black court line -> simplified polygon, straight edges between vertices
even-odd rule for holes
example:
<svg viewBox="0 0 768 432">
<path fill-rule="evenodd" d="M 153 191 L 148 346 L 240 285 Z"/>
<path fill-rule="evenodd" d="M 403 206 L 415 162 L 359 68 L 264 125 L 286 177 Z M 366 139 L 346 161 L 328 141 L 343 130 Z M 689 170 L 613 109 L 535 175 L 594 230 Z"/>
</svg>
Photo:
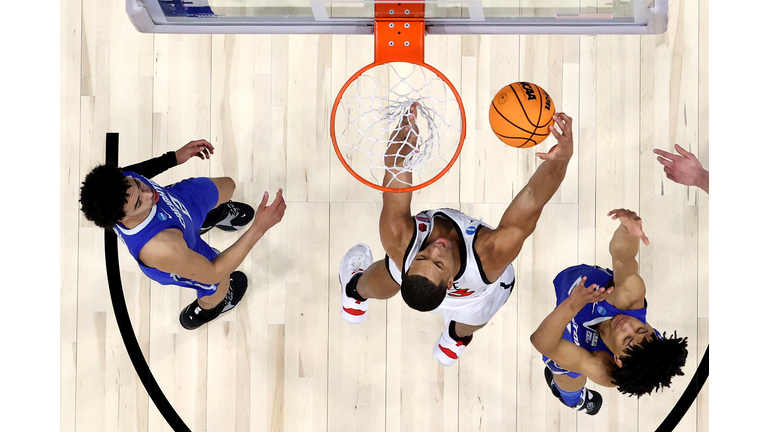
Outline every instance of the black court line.
<svg viewBox="0 0 768 432">
<path fill-rule="evenodd" d="M 701 389 L 707 380 L 709 372 L 708 355 L 709 345 L 707 348 L 697 368 L 696 372 L 692 378 L 688 386 L 678 401 L 669 413 L 666 418 L 655 431 L 662 432 L 672 431 L 678 424 L 696 399 Z"/>
<path fill-rule="evenodd" d="M 109 290 L 116 321 L 122 338 L 131 361 L 148 394 L 159 411 L 175 432 L 191 432 L 176 412 L 161 390 L 151 372 L 135 335 L 126 306 L 119 268 L 117 235 L 111 230 L 105 230 L 105 260 Z M 106 144 L 106 161 L 117 164 L 118 146 L 118 133 L 107 133 Z"/>
<path fill-rule="evenodd" d="M 154 378 L 150 370 L 133 331 L 126 305 L 119 271 L 117 234 L 110 230 L 105 230 L 105 259 L 108 283 L 113 308 L 120 333 L 131 361 L 148 394 L 161 414 L 174 431 L 181 432 L 191 432 L 167 399 Z M 656 432 L 663 432 L 672 431 L 678 424 L 695 400 L 708 377 L 709 371 L 708 346 L 691 381 L 681 397 L 662 423 L 657 427 Z M 118 146 L 118 133 L 107 133 L 106 144 L 106 161 L 117 164 Z"/>
</svg>

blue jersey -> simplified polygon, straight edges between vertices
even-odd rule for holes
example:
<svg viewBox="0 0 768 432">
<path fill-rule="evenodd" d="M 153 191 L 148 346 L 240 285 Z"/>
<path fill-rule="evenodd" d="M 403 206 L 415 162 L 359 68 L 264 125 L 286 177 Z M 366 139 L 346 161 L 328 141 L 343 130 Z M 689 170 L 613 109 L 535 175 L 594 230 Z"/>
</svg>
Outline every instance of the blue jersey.
<svg viewBox="0 0 768 432">
<path fill-rule="evenodd" d="M 580 347 L 590 351 L 604 351 L 613 355 L 601 339 L 597 330 L 597 324 L 610 319 L 617 315 L 624 315 L 636 318 L 646 324 L 647 301 L 642 309 L 630 310 L 620 310 L 602 299 L 602 301 L 590 304 L 581 309 L 566 327 L 562 338 L 571 342 Z M 597 266 L 579 265 L 565 269 L 554 278 L 554 285 L 558 306 L 569 297 L 574 287 L 578 285 L 582 277 L 587 276 L 585 286 L 596 284 L 600 287 L 605 287 L 613 278 L 613 272 L 609 269 L 604 269 Z M 545 362 L 552 372 L 556 374 L 566 374 L 575 378 L 581 375 L 562 368 L 546 356 L 542 356 Z"/>
<path fill-rule="evenodd" d="M 189 248 L 212 261 L 219 253 L 201 239 L 199 232 L 208 212 L 214 208 L 218 201 L 218 190 L 213 182 L 207 178 L 191 178 L 163 188 L 153 181 L 131 171 L 124 171 L 125 177 L 138 179 L 156 190 L 160 198 L 152 208 L 147 218 L 131 230 L 118 223 L 113 229 L 128 248 L 129 252 L 137 261 L 144 274 L 161 284 L 168 285 L 177 285 L 196 289 L 200 298 L 214 293 L 219 284 L 207 284 L 185 278 L 176 274 L 164 272 L 152 267 L 145 266 L 139 258 L 139 253 L 146 243 L 161 231 L 168 229 L 176 229 L 182 232 L 184 240 Z"/>
</svg>

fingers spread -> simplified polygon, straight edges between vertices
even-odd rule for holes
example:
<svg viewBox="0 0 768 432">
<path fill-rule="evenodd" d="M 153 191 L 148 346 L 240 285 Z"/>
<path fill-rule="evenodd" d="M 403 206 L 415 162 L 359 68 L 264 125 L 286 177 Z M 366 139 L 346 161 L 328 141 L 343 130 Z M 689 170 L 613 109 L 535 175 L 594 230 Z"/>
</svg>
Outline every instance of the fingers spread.
<svg viewBox="0 0 768 432">
<path fill-rule="evenodd" d="M 675 144 L 675 149 L 682 155 L 686 157 L 690 157 L 694 155 L 677 144 Z"/>
</svg>

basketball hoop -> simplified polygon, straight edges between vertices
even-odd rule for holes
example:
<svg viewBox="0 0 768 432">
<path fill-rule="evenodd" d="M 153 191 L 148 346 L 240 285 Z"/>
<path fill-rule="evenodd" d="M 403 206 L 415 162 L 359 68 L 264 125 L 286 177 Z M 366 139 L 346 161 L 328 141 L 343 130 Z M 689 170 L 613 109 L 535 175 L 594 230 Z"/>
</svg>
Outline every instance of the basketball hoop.
<svg viewBox="0 0 768 432">
<path fill-rule="evenodd" d="M 330 120 L 331 136 L 336 154 L 345 168 L 362 183 L 384 192 L 409 192 L 426 187 L 447 173 L 458 157 L 465 137 L 465 112 L 460 96 L 452 84 L 440 71 L 424 62 L 424 2 L 377 1 L 375 5 L 375 51 L 374 62 L 362 68 L 346 82 L 335 99 Z M 410 131 L 416 134 L 416 144 L 412 146 L 406 142 L 390 142 L 390 137 L 400 129 L 400 121 L 417 102 L 416 127 Z M 386 166 L 385 159 L 387 148 L 392 145 L 408 146 L 402 165 L 397 168 Z M 405 187 L 382 183 L 386 172 L 412 172 L 412 182 Z"/>
</svg>

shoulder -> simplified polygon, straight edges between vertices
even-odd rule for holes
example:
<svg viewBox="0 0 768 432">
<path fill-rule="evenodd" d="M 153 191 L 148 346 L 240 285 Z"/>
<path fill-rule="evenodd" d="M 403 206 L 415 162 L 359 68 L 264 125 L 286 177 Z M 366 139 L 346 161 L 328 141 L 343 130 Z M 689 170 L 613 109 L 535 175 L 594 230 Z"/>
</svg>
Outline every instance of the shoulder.
<svg viewBox="0 0 768 432">
<path fill-rule="evenodd" d="M 645 285 L 643 279 L 636 273 L 625 278 L 621 284 L 617 284 L 612 292 L 605 301 L 619 310 L 629 310 L 642 309 L 645 305 Z"/>
<path fill-rule="evenodd" d="M 605 387 L 615 387 L 612 381 L 612 371 L 617 367 L 613 359 L 612 355 L 604 351 L 591 351 L 589 357 L 591 359 L 586 366 L 584 373 L 589 379 L 598 384 Z"/>
<path fill-rule="evenodd" d="M 382 246 L 386 253 L 393 261 L 399 267 L 403 261 L 410 245 L 413 243 L 417 234 L 416 227 L 413 217 L 408 217 L 407 220 L 403 220 L 398 223 L 392 223 L 388 224 L 383 221 L 380 225 L 380 237 Z"/>
<path fill-rule="evenodd" d="M 509 244 L 502 241 L 498 234 L 498 230 L 487 226 L 482 226 L 474 236 L 473 247 L 475 254 L 479 260 L 489 280 L 495 281 L 504 272 L 511 262 L 508 258 L 510 254 Z"/>
</svg>

